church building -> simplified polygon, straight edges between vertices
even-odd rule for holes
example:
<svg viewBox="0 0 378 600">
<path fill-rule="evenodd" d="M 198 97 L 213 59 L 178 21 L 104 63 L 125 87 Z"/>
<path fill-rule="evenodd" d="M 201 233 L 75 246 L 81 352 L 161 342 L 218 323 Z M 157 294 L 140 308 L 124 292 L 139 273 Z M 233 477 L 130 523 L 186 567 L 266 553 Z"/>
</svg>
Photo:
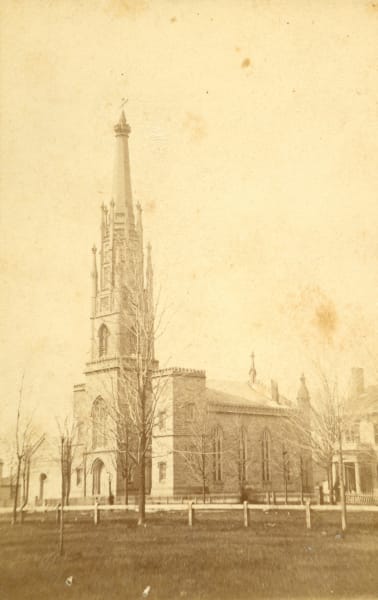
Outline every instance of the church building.
<svg viewBox="0 0 378 600">
<path fill-rule="evenodd" d="M 93 245 L 92 252 L 90 327 L 90 359 L 84 369 L 85 381 L 74 386 L 73 411 L 76 432 L 71 480 L 70 499 L 76 502 L 93 502 L 94 498 L 122 502 L 137 495 L 139 476 L 133 456 L 139 438 L 128 426 L 125 414 L 137 419 L 137 409 L 131 410 L 132 395 L 130 389 L 140 388 L 138 361 L 141 354 L 148 356 L 139 365 L 143 366 L 148 359 L 150 384 L 146 409 L 151 418 L 148 447 L 145 457 L 146 491 L 151 498 L 170 498 L 201 494 L 204 498 L 222 496 L 260 500 L 267 492 L 279 494 L 312 492 L 312 458 L 306 435 L 310 427 L 310 401 L 305 379 L 302 375 L 296 401 L 291 402 L 280 394 L 277 383 L 272 381 L 269 389 L 258 382 L 254 355 L 246 382 L 226 381 L 208 381 L 204 371 L 177 367 L 160 370 L 154 347 L 154 327 L 153 271 L 150 245 L 144 246 L 141 205 L 133 203 L 130 172 L 129 143 L 130 128 L 123 111 L 115 128 L 115 160 L 113 188 L 110 204 L 101 206 L 101 237 L 99 251 Z M 59 498 L 60 480 L 58 459 L 41 461 L 37 456 L 31 468 L 30 500 L 39 504 Z"/>
</svg>

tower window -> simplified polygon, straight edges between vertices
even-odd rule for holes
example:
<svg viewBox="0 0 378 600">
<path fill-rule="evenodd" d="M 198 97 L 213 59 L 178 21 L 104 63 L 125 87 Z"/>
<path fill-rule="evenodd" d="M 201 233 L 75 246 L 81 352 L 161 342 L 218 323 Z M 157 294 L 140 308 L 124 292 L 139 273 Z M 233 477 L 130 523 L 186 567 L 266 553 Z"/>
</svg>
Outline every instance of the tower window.
<svg viewBox="0 0 378 600">
<path fill-rule="evenodd" d="M 98 333 L 99 341 L 99 356 L 101 357 L 106 355 L 108 351 L 108 343 L 109 331 L 107 327 L 103 324 L 100 328 Z"/>
<path fill-rule="evenodd" d="M 106 444 L 106 409 L 104 400 L 100 397 L 94 401 L 92 409 L 92 443 L 93 449 L 104 447 Z"/>
<path fill-rule="evenodd" d="M 104 266 L 103 271 L 103 289 L 111 288 L 110 287 L 111 281 L 111 271 L 110 266 Z"/>
</svg>

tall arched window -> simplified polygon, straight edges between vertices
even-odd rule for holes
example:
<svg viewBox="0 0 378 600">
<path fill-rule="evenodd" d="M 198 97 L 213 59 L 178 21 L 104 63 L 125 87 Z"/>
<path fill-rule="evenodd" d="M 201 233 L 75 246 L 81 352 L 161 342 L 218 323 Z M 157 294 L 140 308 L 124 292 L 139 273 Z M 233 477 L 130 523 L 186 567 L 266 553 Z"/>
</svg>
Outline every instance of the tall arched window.
<svg viewBox="0 0 378 600">
<path fill-rule="evenodd" d="M 92 420 L 92 445 L 93 449 L 106 446 L 106 409 L 104 400 L 100 397 L 94 401 L 91 414 Z"/>
<path fill-rule="evenodd" d="M 271 482 L 270 457 L 270 433 L 266 428 L 263 432 L 261 442 L 262 466 L 262 482 Z"/>
<path fill-rule="evenodd" d="M 222 462 L 223 440 L 223 433 L 221 428 L 217 427 L 214 432 L 213 441 L 213 467 L 214 481 L 222 481 Z"/>
<path fill-rule="evenodd" d="M 245 428 L 241 426 L 239 434 L 239 478 L 243 483 L 247 478 L 247 433 Z"/>
<path fill-rule="evenodd" d="M 105 324 L 102 324 L 98 332 L 99 344 L 99 357 L 104 356 L 107 354 L 108 350 L 108 343 L 109 331 Z"/>
</svg>

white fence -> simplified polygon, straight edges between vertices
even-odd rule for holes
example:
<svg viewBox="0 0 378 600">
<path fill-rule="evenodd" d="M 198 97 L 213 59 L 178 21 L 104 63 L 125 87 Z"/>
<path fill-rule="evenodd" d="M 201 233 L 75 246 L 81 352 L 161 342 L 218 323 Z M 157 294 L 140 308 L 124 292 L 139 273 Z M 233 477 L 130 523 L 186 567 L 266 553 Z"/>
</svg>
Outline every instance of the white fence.
<svg viewBox="0 0 378 600">
<path fill-rule="evenodd" d="M 193 500 L 186 503 L 168 504 L 146 504 L 146 513 L 171 512 L 180 512 L 187 513 L 188 517 L 188 525 L 192 527 L 195 522 L 195 515 L 198 513 L 207 513 L 234 511 L 240 511 L 245 528 L 249 526 L 249 517 L 251 511 L 261 511 L 265 513 L 281 511 L 298 511 L 304 513 L 305 518 L 305 522 L 307 529 L 311 529 L 311 516 L 313 512 L 336 512 L 341 513 L 341 509 L 340 505 L 319 505 L 311 504 L 308 500 L 305 505 L 285 505 L 249 504 L 245 502 L 242 504 L 231 504 L 227 503 L 221 504 L 209 504 L 193 503 Z M 96 503 L 93 505 L 73 505 L 64 507 L 64 513 L 93 513 L 93 521 L 95 525 L 99 525 L 101 513 L 132 512 L 138 512 L 138 507 L 136 504 L 130 505 L 118 505 L 100 504 Z M 56 513 L 56 520 L 60 521 L 61 509 L 60 505 L 57 506 L 29 507 L 23 510 L 23 515 L 38 513 Z M 347 511 L 349 513 L 378 512 L 378 506 L 364 505 L 349 505 Z M 11 515 L 12 511 L 11 507 L 0 508 L 0 514 L 7 514 Z"/>
</svg>

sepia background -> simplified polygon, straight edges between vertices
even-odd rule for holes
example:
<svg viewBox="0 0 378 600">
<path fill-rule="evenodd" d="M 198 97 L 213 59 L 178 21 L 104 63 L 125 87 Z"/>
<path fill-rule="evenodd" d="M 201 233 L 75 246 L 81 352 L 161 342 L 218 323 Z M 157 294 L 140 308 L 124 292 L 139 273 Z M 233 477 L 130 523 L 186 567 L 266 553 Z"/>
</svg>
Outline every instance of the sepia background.
<svg viewBox="0 0 378 600">
<path fill-rule="evenodd" d="M 367 380 L 374 376 L 378 358 L 377 115 L 377 49 L 378 3 L 359 1 L 297 1 L 91 0 L 3 0 L 1 7 L 1 272 L 1 326 L 2 434 L 13 417 L 21 376 L 25 369 L 25 400 L 36 409 L 42 427 L 70 405 L 72 384 L 80 380 L 89 349 L 89 327 L 91 246 L 99 240 L 100 204 L 111 200 L 114 129 L 123 99 L 129 99 L 124 109 L 132 129 L 130 148 L 134 199 L 144 206 L 145 239 L 152 242 L 156 284 L 166 309 L 167 329 L 157 348 L 161 364 L 206 369 L 209 378 L 247 380 L 251 350 L 255 352 L 258 377 L 267 382 L 274 376 L 283 394 L 294 395 L 302 370 L 310 375 L 315 361 L 337 361 L 347 370 L 352 366 L 365 366 Z"/>
</svg>

